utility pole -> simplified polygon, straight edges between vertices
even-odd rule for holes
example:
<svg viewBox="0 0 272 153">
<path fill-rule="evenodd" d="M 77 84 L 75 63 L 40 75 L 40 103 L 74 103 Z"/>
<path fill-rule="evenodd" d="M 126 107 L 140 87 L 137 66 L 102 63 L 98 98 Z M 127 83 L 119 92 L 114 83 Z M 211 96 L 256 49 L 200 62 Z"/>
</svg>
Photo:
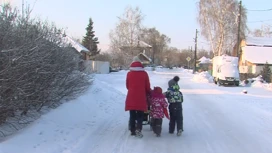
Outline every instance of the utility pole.
<svg viewBox="0 0 272 153">
<path fill-rule="evenodd" d="M 240 31 L 241 21 L 242 7 L 242 1 L 240 0 L 239 4 L 239 8 L 238 21 L 238 27 L 237 42 L 237 56 L 239 59 L 240 55 L 239 57 L 240 53 Z"/>
<path fill-rule="evenodd" d="M 190 47 L 190 54 L 192 60 L 193 58 L 193 50 L 191 45 Z M 189 69 L 193 68 L 192 67 L 192 63 L 191 65 L 192 62 L 190 60 L 190 65 Z"/>
<path fill-rule="evenodd" d="M 195 40 L 194 38 L 195 42 L 195 47 L 194 60 L 194 68 L 193 73 L 197 72 L 196 71 L 196 67 L 197 55 L 197 41 L 198 35 L 198 31 L 196 28 Z"/>
</svg>

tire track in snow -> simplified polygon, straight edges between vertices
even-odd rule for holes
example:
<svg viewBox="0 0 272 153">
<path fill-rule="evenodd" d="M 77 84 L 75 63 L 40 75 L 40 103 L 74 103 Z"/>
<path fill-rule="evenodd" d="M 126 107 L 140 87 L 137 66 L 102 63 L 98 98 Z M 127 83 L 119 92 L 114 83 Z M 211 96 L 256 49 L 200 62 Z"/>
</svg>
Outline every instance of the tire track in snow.
<svg viewBox="0 0 272 153">
<path fill-rule="evenodd" d="M 128 130 L 125 130 L 125 131 L 120 138 L 116 144 L 116 145 L 113 149 L 112 153 L 125 153 L 123 150 L 123 145 L 127 143 L 124 143 L 127 142 L 128 136 L 128 132 L 129 134 Z M 125 139 L 125 142 L 124 141 Z"/>
<path fill-rule="evenodd" d="M 185 101 L 185 105 L 192 107 L 191 110 L 198 109 L 194 115 L 194 119 L 200 120 L 198 121 L 204 125 L 201 127 L 205 129 L 205 133 L 201 133 L 200 138 L 210 135 L 209 140 L 211 141 L 205 146 L 208 152 L 211 148 L 215 152 L 223 151 L 228 152 L 265 152 L 266 148 L 262 148 L 260 144 L 265 144 L 270 143 L 269 136 L 265 136 L 264 133 L 258 133 L 255 131 L 262 127 L 259 122 L 261 119 L 255 116 L 263 114 L 261 115 L 267 116 L 261 112 L 263 111 L 256 110 L 256 108 L 250 106 L 246 101 L 247 99 L 242 96 L 238 95 L 234 95 L 230 96 L 226 94 L 215 94 L 211 93 L 206 95 L 198 95 L 202 97 L 195 97 L 191 95 L 185 95 L 185 99 L 188 99 L 191 103 L 190 104 Z M 222 141 L 216 142 L 211 142 L 212 139 Z M 196 125 L 200 123 L 195 123 Z"/>
</svg>

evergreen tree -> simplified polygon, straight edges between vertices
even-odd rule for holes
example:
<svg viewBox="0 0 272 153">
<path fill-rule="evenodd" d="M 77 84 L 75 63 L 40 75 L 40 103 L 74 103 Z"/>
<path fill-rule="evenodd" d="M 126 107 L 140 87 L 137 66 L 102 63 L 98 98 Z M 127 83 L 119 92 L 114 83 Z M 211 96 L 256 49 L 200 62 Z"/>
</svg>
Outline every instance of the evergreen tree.
<svg viewBox="0 0 272 153">
<path fill-rule="evenodd" d="M 268 63 L 266 61 L 266 64 L 265 64 L 261 73 L 262 77 L 266 82 L 270 83 L 271 81 L 271 70 Z"/>
<path fill-rule="evenodd" d="M 99 43 L 98 39 L 99 38 L 95 37 L 95 31 L 93 31 L 93 22 L 91 17 L 89 20 L 89 23 L 86 29 L 86 34 L 83 38 L 82 45 L 83 43 L 83 46 L 87 48 L 90 52 L 90 55 L 92 59 L 95 55 L 96 55 L 100 53 L 100 48 L 99 50 L 97 46 Z"/>
</svg>

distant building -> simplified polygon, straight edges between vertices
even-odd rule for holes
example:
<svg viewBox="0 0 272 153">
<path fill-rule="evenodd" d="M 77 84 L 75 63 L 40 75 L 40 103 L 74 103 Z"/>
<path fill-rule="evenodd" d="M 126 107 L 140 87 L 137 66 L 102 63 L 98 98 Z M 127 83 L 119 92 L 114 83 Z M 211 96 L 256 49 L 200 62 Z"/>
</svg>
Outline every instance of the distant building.
<svg viewBox="0 0 272 153">
<path fill-rule="evenodd" d="M 69 45 L 71 45 L 69 46 L 73 48 L 79 53 L 80 53 L 83 60 L 90 60 L 90 51 L 85 47 L 81 44 L 72 38 L 66 35 L 63 38 L 64 42 Z"/>
<path fill-rule="evenodd" d="M 272 38 L 254 37 L 246 37 L 246 39 L 242 40 L 240 46 L 241 44 L 241 53 L 240 57 L 239 66 L 240 73 L 247 73 L 256 74 L 260 74 L 262 70 L 265 63 L 268 62 L 270 66 L 271 70 L 272 68 Z"/>
<path fill-rule="evenodd" d="M 196 63 L 199 70 L 204 71 L 208 71 L 212 69 L 212 60 L 211 59 L 204 56 L 202 57 L 198 60 L 196 62 L 198 63 Z"/>
<path fill-rule="evenodd" d="M 144 42 L 139 40 L 137 46 L 132 46 L 134 47 L 128 46 L 124 46 L 120 47 L 120 50 L 123 52 L 130 52 L 134 56 L 138 56 L 140 60 L 141 60 L 144 65 L 148 65 L 152 63 L 152 59 L 146 54 L 146 50 L 147 51 L 151 52 L 152 50 L 152 46 Z"/>
</svg>

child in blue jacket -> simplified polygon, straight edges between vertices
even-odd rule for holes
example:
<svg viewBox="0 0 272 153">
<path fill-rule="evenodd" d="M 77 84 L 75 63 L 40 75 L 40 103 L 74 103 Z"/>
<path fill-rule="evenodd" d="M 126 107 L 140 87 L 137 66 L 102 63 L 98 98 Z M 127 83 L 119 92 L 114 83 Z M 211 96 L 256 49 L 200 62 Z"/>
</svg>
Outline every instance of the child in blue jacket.
<svg viewBox="0 0 272 153">
<path fill-rule="evenodd" d="M 175 126 L 177 126 L 177 135 L 179 136 L 182 134 L 183 130 L 183 115 L 182 110 L 183 96 L 182 92 L 178 91 L 180 90 L 180 88 L 178 84 L 179 78 L 180 77 L 176 76 L 171 80 L 170 80 L 168 84 L 169 86 L 168 90 L 165 93 L 165 95 L 168 101 L 169 105 L 170 120 L 169 127 L 169 133 L 172 134 L 173 134 L 175 130 Z"/>
</svg>

